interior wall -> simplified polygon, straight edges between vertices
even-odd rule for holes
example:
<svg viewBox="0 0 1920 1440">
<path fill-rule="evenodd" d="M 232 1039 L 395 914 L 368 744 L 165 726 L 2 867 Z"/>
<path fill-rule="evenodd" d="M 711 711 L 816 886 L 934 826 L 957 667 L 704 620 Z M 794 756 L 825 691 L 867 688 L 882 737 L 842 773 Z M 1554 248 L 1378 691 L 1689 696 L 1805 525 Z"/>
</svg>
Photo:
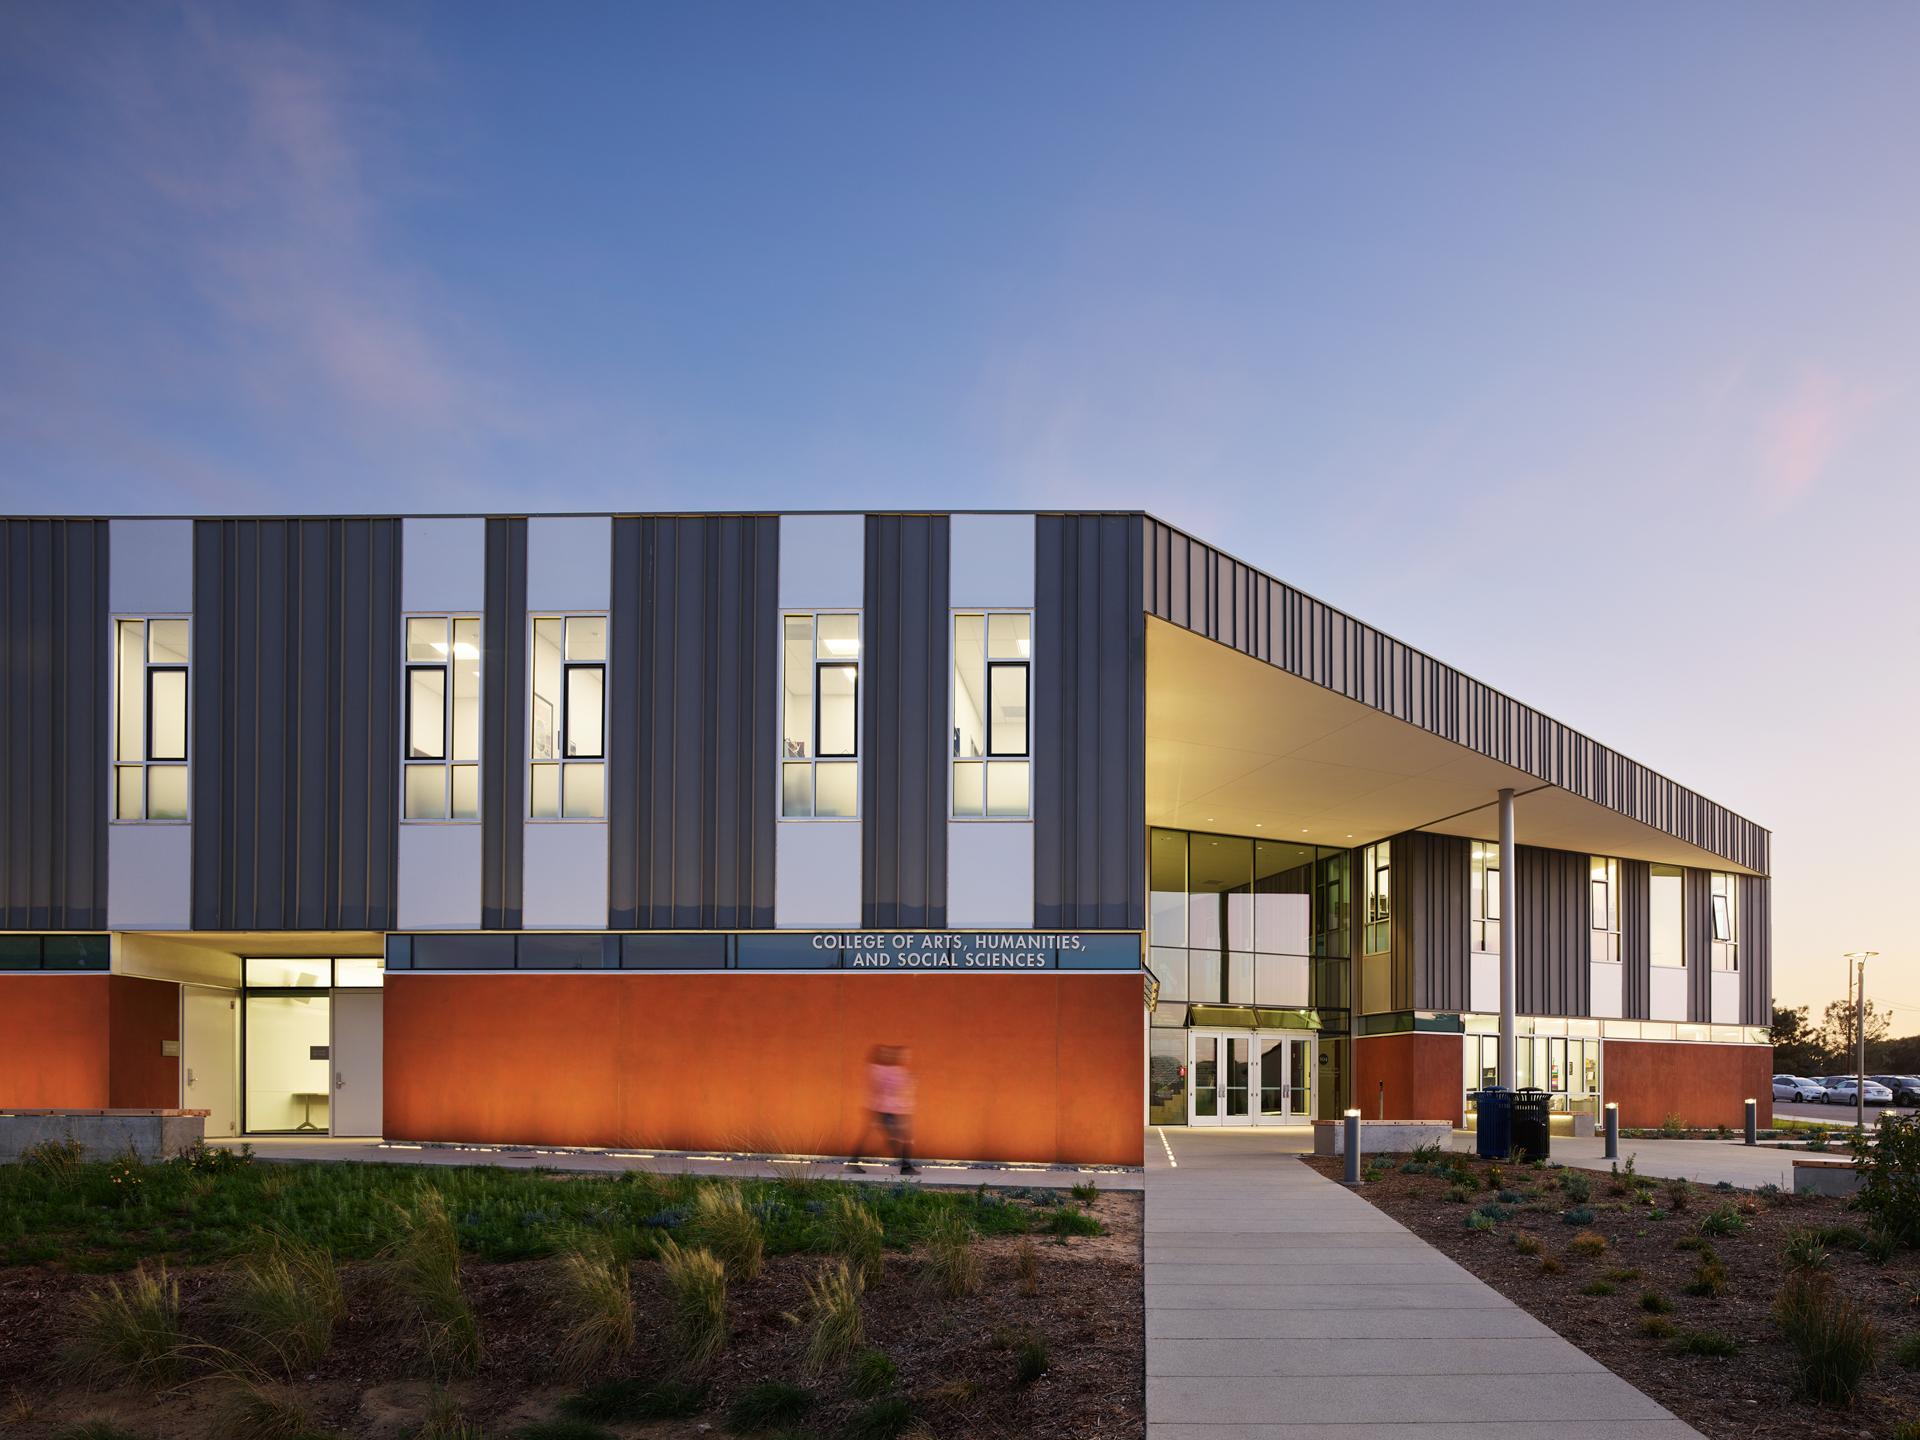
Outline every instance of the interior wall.
<svg viewBox="0 0 1920 1440">
<path fill-rule="evenodd" d="M 308 1117 L 323 1132 L 327 1127 L 327 1098 L 331 1092 L 331 1068 L 328 1059 L 312 1059 L 312 1047 L 330 1045 L 330 1002 L 327 996 L 282 996 L 257 991 L 244 999 L 245 1103 L 243 1127 L 255 1132 L 292 1130 Z M 294 1098 L 301 1093 L 321 1097 L 308 1104 Z"/>
</svg>

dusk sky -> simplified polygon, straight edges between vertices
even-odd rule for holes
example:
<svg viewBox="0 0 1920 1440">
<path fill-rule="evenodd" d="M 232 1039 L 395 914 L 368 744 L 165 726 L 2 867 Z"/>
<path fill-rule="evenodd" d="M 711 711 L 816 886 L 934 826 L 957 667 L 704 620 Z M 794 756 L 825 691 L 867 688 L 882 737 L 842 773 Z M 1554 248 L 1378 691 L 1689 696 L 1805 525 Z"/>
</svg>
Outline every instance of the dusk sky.
<svg viewBox="0 0 1920 1440">
<path fill-rule="evenodd" d="M 1131 5 L 122 6 L 15 3 L 0 11 L 0 507 L 11 513 L 366 512 L 888 507 L 1147 508 L 1674 777 L 1774 830 L 1776 993 L 1818 1009 L 1842 992 L 1842 951 L 1879 949 L 1869 993 L 1920 1032 L 1920 663 L 1920 403 L 1919 8 L 1883 5 Z"/>
</svg>

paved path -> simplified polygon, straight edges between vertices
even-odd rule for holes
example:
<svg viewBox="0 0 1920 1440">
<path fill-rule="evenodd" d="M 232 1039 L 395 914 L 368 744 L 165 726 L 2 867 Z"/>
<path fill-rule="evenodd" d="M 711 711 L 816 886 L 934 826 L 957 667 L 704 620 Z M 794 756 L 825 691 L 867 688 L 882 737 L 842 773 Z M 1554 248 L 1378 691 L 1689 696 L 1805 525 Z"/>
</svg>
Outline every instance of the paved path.
<svg viewBox="0 0 1920 1440">
<path fill-rule="evenodd" d="M 1770 1183 L 1791 1190 L 1793 1158 L 1820 1158 L 1800 1149 L 1787 1150 L 1764 1144 L 1748 1147 L 1738 1140 L 1673 1140 L 1654 1138 L 1621 1138 L 1620 1147 L 1621 1164 L 1631 1157 L 1638 1173 L 1660 1178 L 1682 1178 L 1709 1184 L 1724 1182 L 1749 1190 Z M 1607 1173 L 1615 1163 L 1604 1158 L 1604 1137 L 1581 1138 L 1556 1136 L 1551 1140 L 1553 1162 Z M 1477 1138 L 1470 1132 L 1455 1131 L 1452 1148 L 1467 1153 L 1473 1152 Z M 1845 1158 L 1848 1153 L 1843 1138 L 1836 1138 L 1824 1158 Z"/>
<path fill-rule="evenodd" d="M 1361 1198 L 1300 1163 L 1297 1140 L 1253 1134 L 1157 1129 L 1149 1134 L 1145 1224 L 1147 1440 L 1361 1440 L 1378 1436 L 1400 1440 L 1698 1440 L 1698 1433 Z"/>
</svg>

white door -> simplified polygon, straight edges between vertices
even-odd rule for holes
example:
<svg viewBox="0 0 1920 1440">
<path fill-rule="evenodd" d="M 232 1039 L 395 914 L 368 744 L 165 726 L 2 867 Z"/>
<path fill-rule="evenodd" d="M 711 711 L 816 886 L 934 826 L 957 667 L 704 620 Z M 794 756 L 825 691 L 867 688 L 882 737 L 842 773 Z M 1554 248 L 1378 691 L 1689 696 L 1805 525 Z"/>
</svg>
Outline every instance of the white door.
<svg viewBox="0 0 1920 1440">
<path fill-rule="evenodd" d="M 1189 1125 L 1245 1126 L 1253 1122 L 1249 1109 L 1254 1059 L 1254 1036 L 1246 1033 L 1195 1030 L 1189 1032 L 1188 1099 Z"/>
<path fill-rule="evenodd" d="M 1259 1032 L 1256 1036 L 1256 1124 L 1309 1124 L 1313 1120 L 1314 1039 L 1283 1032 Z"/>
<path fill-rule="evenodd" d="M 334 991 L 332 998 L 332 1043 L 333 1103 L 331 1107 L 331 1128 L 333 1135 L 378 1137 L 382 1134 L 383 1076 L 383 995 L 378 991 Z"/>
<path fill-rule="evenodd" d="M 235 993 L 190 985 L 182 985 L 181 1108 L 206 1110 L 205 1134 L 209 1137 L 226 1137 L 238 1134 L 237 1076 L 238 1072 L 238 1001 Z"/>
</svg>

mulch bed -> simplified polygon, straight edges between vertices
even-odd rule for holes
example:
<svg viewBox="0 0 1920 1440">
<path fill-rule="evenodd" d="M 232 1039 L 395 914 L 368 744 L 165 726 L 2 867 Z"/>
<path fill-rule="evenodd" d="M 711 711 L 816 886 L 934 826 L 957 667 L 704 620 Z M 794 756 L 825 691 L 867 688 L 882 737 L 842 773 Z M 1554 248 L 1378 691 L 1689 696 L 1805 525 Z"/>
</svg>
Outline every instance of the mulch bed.
<svg viewBox="0 0 1920 1440">
<path fill-rule="evenodd" d="M 1833 1440 L 1837 1437 L 1891 1437 L 1902 1423 L 1920 1420 L 1920 1371 L 1900 1367 L 1892 1357 L 1896 1343 L 1920 1331 L 1920 1251 L 1899 1251 L 1885 1265 L 1836 1242 L 1825 1268 L 1837 1291 L 1869 1313 L 1885 1337 L 1879 1365 L 1852 1410 L 1829 1409 L 1795 1393 L 1795 1355 L 1772 1320 L 1772 1302 L 1789 1274 L 1782 1250 L 1795 1230 L 1866 1225 L 1844 1200 L 1731 1190 L 1679 1181 L 1658 1180 L 1643 1200 L 1605 1173 L 1463 1161 L 1476 1178 L 1470 1199 L 1448 1198 L 1456 1183 L 1445 1174 L 1403 1172 L 1407 1156 L 1381 1156 L 1384 1175 L 1359 1189 L 1361 1195 L 1709 1437 L 1722 1440 Z M 1696 1235 L 1703 1216 L 1729 1205 L 1746 1223 L 1737 1233 L 1703 1237 L 1727 1270 L 1724 1294 L 1687 1295 L 1702 1256 L 1676 1243 Z M 1678 1353 L 1674 1340 L 1645 1334 L 1641 1295 L 1650 1289 L 1672 1302 L 1665 1319 L 1679 1332 L 1709 1332 L 1738 1341 L 1737 1353 L 1725 1358 Z M 1577 1202 L 1560 1188 L 1561 1175 L 1588 1176 L 1590 1224 L 1568 1224 L 1564 1213 Z M 1501 1189 L 1516 1198 L 1490 1232 L 1467 1228 L 1468 1212 L 1498 1201 Z M 1608 1242 L 1599 1255 L 1577 1254 L 1570 1242 L 1589 1230 Z M 1341 1160 L 1309 1159 L 1319 1172 L 1339 1180 Z M 1616 1286 L 1613 1295 L 1581 1293 L 1594 1282 Z M 1538 1242 L 1538 1255 L 1520 1248 Z"/>
<path fill-rule="evenodd" d="M 936 1293 L 919 1255 L 890 1250 L 865 1299 L 866 1345 L 884 1351 L 899 1367 L 896 1394 L 911 1399 L 916 1424 L 932 1436 L 1137 1440 L 1144 1434 L 1141 1195 L 1103 1191 L 1086 1207 L 1104 1223 L 1106 1234 L 1081 1237 L 1031 1236 L 1039 1261 L 1036 1294 L 1024 1294 L 1016 1275 L 1017 1236 L 982 1237 L 982 1286 L 970 1297 L 950 1301 Z M 40 1439 L 79 1419 L 108 1414 L 132 1433 L 155 1440 L 197 1440 L 212 1433 L 219 1382 L 203 1378 L 159 1395 L 127 1387 L 104 1392 L 60 1376 L 52 1363 L 72 1304 L 102 1279 L 47 1266 L 0 1270 L 0 1436 Z M 468 1258 L 462 1284 L 478 1317 L 486 1349 L 478 1373 L 449 1387 L 464 1413 L 497 1438 L 555 1414 L 560 1401 L 584 1388 L 552 1373 L 554 1327 L 543 1289 L 552 1261 L 488 1263 Z M 705 1378 L 711 1398 L 694 1419 L 608 1429 L 665 1440 L 724 1433 L 727 1408 L 742 1389 L 766 1380 L 810 1385 L 817 1397 L 803 1429 L 833 1436 L 867 1403 L 848 1395 L 844 1375 L 807 1382 L 802 1372 L 804 1282 L 821 1263 L 816 1256 L 771 1257 L 760 1276 L 732 1290 L 730 1346 Z M 374 1270 L 344 1266 L 351 1314 L 315 1373 L 293 1377 L 288 1387 L 324 1432 L 399 1440 L 421 1424 L 435 1393 L 402 1343 L 375 1321 Z M 659 1266 L 645 1261 L 632 1268 L 641 1342 L 627 1369 L 591 1376 L 594 1383 L 628 1375 L 665 1377 L 666 1300 Z M 216 1268 L 179 1268 L 188 1333 L 218 1333 L 212 1315 L 224 1278 Z M 1047 1346 L 1051 1368 L 1033 1384 L 1016 1383 L 1016 1348 L 1031 1336 Z"/>
</svg>

